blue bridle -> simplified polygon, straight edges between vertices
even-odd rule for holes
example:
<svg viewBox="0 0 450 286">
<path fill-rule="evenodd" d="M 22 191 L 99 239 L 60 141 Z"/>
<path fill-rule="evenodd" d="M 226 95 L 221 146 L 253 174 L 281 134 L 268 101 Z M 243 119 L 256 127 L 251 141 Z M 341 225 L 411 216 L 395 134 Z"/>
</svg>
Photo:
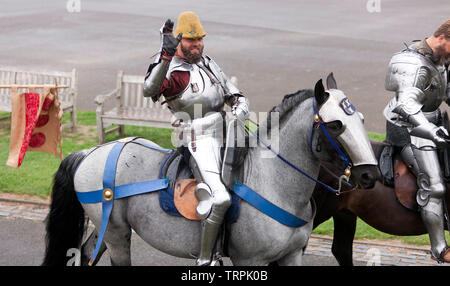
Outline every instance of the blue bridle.
<svg viewBox="0 0 450 286">
<path fill-rule="evenodd" d="M 312 128 L 310 139 L 310 143 L 309 145 L 311 153 L 312 151 L 312 139 L 314 131 L 316 128 L 320 127 L 328 140 L 339 155 L 341 159 L 345 165 L 345 169 L 346 168 L 350 169 L 352 166 L 349 159 L 339 147 L 333 138 L 329 133 L 324 125 L 322 120 L 316 109 L 315 104 L 314 105 L 315 101 L 313 97 L 313 105 L 312 103 L 313 108 L 314 122 Z"/>
<path fill-rule="evenodd" d="M 351 188 L 354 188 L 348 181 L 350 174 L 351 163 L 347 156 L 343 153 L 335 141 L 326 129 L 316 109 L 315 104 L 314 98 L 313 96 L 312 104 L 313 108 L 314 122 L 312 127 L 309 145 L 311 153 L 313 153 L 312 148 L 312 140 L 314 129 L 320 127 L 324 133 L 326 137 L 333 147 L 338 153 L 341 159 L 345 165 L 345 175 L 342 175 L 339 179 L 339 185 L 338 189 L 335 189 L 321 181 L 311 176 L 290 162 L 280 154 L 276 152 L 267 144 L 254 132 L 250 128 L 245 125 L 245 121 L 243 124 L 247 132 L 248 132 L 257 138 L 257 140 L 265 146 L 265 148 L 269 150 L 277 156 L 281 160 L 292 168 L 311 180 L 321 185 L 334 194 L 339 195 L 341 187 L 342 182 Z"/>
</svg>

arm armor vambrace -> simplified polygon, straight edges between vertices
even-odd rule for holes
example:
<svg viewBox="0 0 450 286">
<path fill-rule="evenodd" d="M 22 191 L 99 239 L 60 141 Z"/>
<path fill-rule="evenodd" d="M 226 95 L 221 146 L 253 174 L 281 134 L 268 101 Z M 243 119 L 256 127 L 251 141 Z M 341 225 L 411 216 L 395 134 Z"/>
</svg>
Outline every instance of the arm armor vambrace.
<svg viewBox="0 0 450 286">
<path fill-rule="evenodd" d="M 421 111 L 422 105 L 420 102 L 422 101 L 424 95 L 422 91 L 416 87 L 412 87 L 406 89 L 399 93 L 399 101 L 397 107 L 393 111 L 401 116 L 407 120 L 413 127 L 410 131 L 410 135 L 428 139 L 434 140 L 437 126 L 429 121 Z"/>
<path fill-rule="evenodd" d="M 424 97 L 424 93 L 419 88 L 415 87 L 409 87 L 402 90 L 398 92 L 398 100 L 397 107 L 392 111 L 406 118 L 410 115 L 416 114 L 416 113 L 420 112 L 423 105 L 422 102 Z"/>
<path fill-rule="evenodd" d="M 151 97 L 155 103 L 158 99 L 160 94 L 160 90 L 161 86 L 169 68 L 170 63 L 169 61 L 161 60 L 162 61 L 155 66 L 153 68 L 147 76 L 144 83 L 144 96 L 147 97 Z"/>
<path fill-rule="evenodd" d="M 410 135 L 415 136 L 422 138 L 428 139 L 433 141 L 435 140 L 436 132 L 438 128 L 435 124 L 432 123 L 427 120 L 422 112 L 420 112 L 414 115 L 410 115 L 408 119 L 415 127 L 410 131 Z"/>
</svg>

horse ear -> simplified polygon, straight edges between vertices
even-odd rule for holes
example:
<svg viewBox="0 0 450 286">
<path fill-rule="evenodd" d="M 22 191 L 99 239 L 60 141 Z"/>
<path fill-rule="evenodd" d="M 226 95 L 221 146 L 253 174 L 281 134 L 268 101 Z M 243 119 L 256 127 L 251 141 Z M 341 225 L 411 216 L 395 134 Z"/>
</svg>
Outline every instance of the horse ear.
<svg viewBox="0 0 450 286">
<path fill-rule="evenodd" d="M 322 79 L 320 79 L 316 84 L 314 90 L 314 95 L 318 105 L 320 105 L 324 103 L 328 98 L 329 94 L 325 92 L 325 89 L 322 82 Z"/>
<path fill-rule="evenodd" d="M 331 72 L 328 76 L 326 81 L 327 85 L 327 89 L 337 89 L 337 84 L 333 74 L 333 72 Z"/>
</svg>

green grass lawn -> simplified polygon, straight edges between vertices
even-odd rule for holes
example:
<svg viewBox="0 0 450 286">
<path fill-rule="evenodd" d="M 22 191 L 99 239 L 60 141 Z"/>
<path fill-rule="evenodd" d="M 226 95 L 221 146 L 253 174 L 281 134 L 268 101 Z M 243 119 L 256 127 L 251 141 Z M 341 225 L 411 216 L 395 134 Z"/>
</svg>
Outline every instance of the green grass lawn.
<svg viewBox="0 0 450 286">
<path fill-rule="evenodd" d="M 12 168 L 5 165 L 9 154 L 9 135 L 10 131 L 7 124 L 3 124 L 0 128 L 0 192 L 35 195 L 44 198 L 48 197 L 51 192 L 51 185 L 53 176 L 60 164 L 60 160 L 53 155 L 39 152 L 28 152 L 20 168 Z M 63 153 L 64 157 L 75 151 L 92 147 L 98 144 L 97 137 L 95 112 L 78 112 L 77 115 L 80 127 L 77 133 L 63 132 Z M 427 235 L 407 237 L 401 237 L 389 235 L 378 231 L 366 224 L 362 220 L 358 219 L 355 239 L 398 239 L 407 243 L 425 245 L 430 243 Z M 170 140 L 171 136 L 171 130 L 167 129 L 131 126 L 125 126 L 125 137 L 130 136 L 140 136 L 149 139 L 166 148 L 173 148 Z M 326 235 L 333 235 L 333 222 L 331 218 L 314 230 L 312 233 Z M 380 141 L 384 140 L 385 134 L 369 133 L 369 137 L 375 140 Z M 106 141 L 111 141 L 119 138 L 117 131 L 106 136 Z M 64 114 L 63 123 L 69 120 L 68 114 Z"/>
</svg>

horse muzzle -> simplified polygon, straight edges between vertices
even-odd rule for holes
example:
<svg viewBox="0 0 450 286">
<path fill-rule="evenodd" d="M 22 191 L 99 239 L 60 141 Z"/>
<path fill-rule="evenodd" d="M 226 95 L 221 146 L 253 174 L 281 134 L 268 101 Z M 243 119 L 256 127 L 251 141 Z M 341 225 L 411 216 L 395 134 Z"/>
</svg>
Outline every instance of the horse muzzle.
<svg viewBox="0 0 450 286">
<path fill-rule="evenodd" d="M 378 168 L 376 165 L 371 165 L 365 164 L 367 165 L 362 165 L 354 166 L 351 170 L 352 174 L 350 178 L 355 184 L 360 186 L 364 189 L 369 189 L 373 188 L 380 175 Z"/>
</svg>

